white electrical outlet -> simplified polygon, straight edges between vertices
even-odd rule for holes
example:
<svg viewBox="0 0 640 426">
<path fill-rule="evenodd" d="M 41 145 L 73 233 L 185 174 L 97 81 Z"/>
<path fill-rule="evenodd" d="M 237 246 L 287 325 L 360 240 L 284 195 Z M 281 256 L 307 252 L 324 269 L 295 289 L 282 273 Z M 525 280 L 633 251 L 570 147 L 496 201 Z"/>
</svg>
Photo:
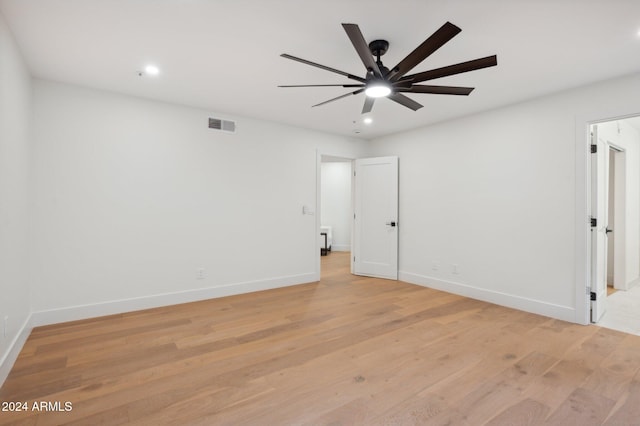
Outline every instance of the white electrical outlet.
<svg viewBox="0 0 640 426">
<path fill-rule="evenodd" d="M 202 280 L 205 279 L 205 269 L 203 268 L 198 268 L 196 273 L 196 277 L 198 280 Z"/>
<path fill-rule="evenodd" d="M 458 273 L 459 275 L 459 266 L 456 264 L 452 264 L 451 267 L 452 273 L 457 275 Z"/>
<path fill-rule="evenodd" d="M 440 262 L 438 261 L 433 261 L 432 264 L 432 270 L 436 271 L 439 270 L 440 266 Z"/>
</svg>

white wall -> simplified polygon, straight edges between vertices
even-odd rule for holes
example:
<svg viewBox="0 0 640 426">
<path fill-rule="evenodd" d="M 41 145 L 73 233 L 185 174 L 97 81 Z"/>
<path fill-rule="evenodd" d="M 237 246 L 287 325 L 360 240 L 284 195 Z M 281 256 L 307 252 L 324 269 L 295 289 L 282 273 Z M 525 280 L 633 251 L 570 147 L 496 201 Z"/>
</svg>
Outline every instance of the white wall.
<svg viewBox="0 0 640 426">
<path fill-rule="evenodd" d="M 404 280 L 572 321 L 579 317 L 577 271 L 584 259 L 577 259 L 577 229 L 586 229 L 587 213 L 577 210 L 577 193 L 583 193 L 586 180 L 577 182 L 578 164 L 586 163 L 586 136 L 576 135 L 576 125 L 582 132 L 581 117 L 605 117 L 612 111 L 640 110 L 640 101 L 629 94 L 640 92 L 640 76 L 627 77 L 589 86 L 413 131 L 378 139 L 372 143 L 375 155 L 398 155 L 400 159 L 400 277 Z M 578 158 L 578 144 L 584 144 L 585 159 Z M 459 274 L 452 273 L 452 265 L 458 265 Z"/>
<path fill-rule="evenodd" d="M 624 248 L 625 264 L 623 289 L 627 289 L 638 282 L 640 278 L 640 133 L 633 127 L 622 119 L 598 124 L 598 137 L 610 144 L 615 145 L 625 150 L 626 164 L 624 177 L 626 189 L 625 210 Z M 621 234 L 617 232 L 616 238 Z"/>
<path fill-rule="evenodd" d="M 240 117 L 236 117 L 38 80 L 34 84 L 35 100 L 35 154 L 34 171 L 35 192 L 33 285 L 35 290 L 34 305 L 39 323 L 229 294 L 315 280 L 318 260 L 316 216 L 302 214 L 302 205 L 316 206 L 316 150 L 324 150 L 348 157 L 363 156 L 366 142 Z M 237 120 L 237 134 L 228 134 L 207 129 L 208 116 Z M 196 279 L 196 269 L 205 268 L 204 280 Z"/>
<path fill-rule="evenodd" d="M 332 250 L 337 251 L 350 251 L 351 247 L 351 169 L 351 162 L 323 162 L 321 172 L 321 221 L 322 225 L 331 226 L 333 239 Z"/>
<path fill-rule="evenodd" d="M 237 134 L 212 133 L 205 125 L 209 112 L 43 81 L 35 81 L 34 236 L 33 301 L 40 323 L 143 307 L 313 280 L 317 265 L 316 216 L 301 215 L 302 205 L 315 205 L 317 151 L 350 158 L 378 155 L 400 156 L 400 279 L 564 319 L 576 320 L 576 190 L 576 117 L 591 114 L 604 104 L 608 110 L 640 106 L 626 95 L 640 89 L 640 76 L 631 76 L 384 138 L 368 143 L 241 117 L 221 116 L 239 121 Z M 196 268 L 205 268 L 205 280 L 196 280 Z"/>
<path fill-rule="evenodd" d="M 29 330 L 27 322 L 30 314 L 30 298 L 28 256 L 28 227 L 30 132 L 31 98 L 31 79 L 10 32 L 2 16 L 0 14 L 0 385 L 6 375 Z M 8 317 L 6 337 L 3 330 L 5 317 Z"/>
</svg>

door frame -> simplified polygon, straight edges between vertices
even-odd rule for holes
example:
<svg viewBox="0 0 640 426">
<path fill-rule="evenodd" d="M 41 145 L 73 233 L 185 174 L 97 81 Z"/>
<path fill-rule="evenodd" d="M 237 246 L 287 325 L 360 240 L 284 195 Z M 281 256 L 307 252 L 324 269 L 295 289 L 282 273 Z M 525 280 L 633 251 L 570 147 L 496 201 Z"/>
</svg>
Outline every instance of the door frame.
<svg viewBox="0 0 640 426">
<path fill-rule="evenodd" d="M 610 159 L 610 149 L 608 141 L 601 135 L 599 125 L 595 124 L 590 126 L 590 144 L 596 147 L 596 151 L 591 153 L 590 172 L 590 191 L 591 201 L 590 218 L 596 218 L 596 223 L 590 226 L 591 264 L 590 283 L 589 290 L 591 297 L 591 309 L 590 322 L 597 324 L 607 310 L 607 297 L 609 245 L 609 237 L 606 231 L 609 227 L 610 221 L 609 215 L 610 199 L 609 185 L 610 181 L 610 171 L 609 167 Z"/>
<path fill-rule="evenodd" d="M 574 243 L 575 265 L 575 322 L 584 325 L 590 324 L 590 316 L 591 262 L 591 232 L 590 219 L 591 197 L 591 178 L 590 125 L 640 116 L 640 106 L 615 107 L 617 108 L 595 106 L 591 112 L 576 115 L 575 122 L 575 210 L 575 238 Z"/>
</svg>

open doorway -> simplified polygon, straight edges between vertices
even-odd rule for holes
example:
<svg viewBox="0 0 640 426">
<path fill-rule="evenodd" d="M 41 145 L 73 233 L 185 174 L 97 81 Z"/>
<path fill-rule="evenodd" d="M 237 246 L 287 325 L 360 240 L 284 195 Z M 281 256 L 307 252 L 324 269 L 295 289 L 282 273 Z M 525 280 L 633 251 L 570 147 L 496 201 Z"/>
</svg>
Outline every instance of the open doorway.
<svg viewBox="0 0 640 426">
<path fill-rule="evenodd" d="M 591 126 L 592 141 L 591 194 L 591 216 L 592 220 L 591 237 L 592 242 L 591 261 L 591 320 L 602 326 L 640 335 L 640 291 L 637 285 L 640 280 L 640 117 L 599 122 Z"/>
<path fill-rule="evenodd" d="M 398 157 L 393 156 L 355 159 L 337 157 L 317 152 L 316 173 L 316 203 L 318 212 L 316 222 L 317 272 L 318 280 L 323 278 L 322 265 L 332 252 L 348 257 L 351 274 L 397 280 L 398 272 Z M 330 205 L 339 197 L 339 207 Z M 339 215 L 339 219 L 334 219 L 333 214 Z"/>
<path fill-rule="evenodd" d="M 320 167 L 320 234 L 318 254 L 322 259 L 320 272 L 323 272 L 322 264 L 338 257 L 343 258 L 349 256 L 351 251 L 353 214 L 352 187 L 352 180 L 353 172 L 351 159 L 326 155 L 322 155 Z"/>
</svg>

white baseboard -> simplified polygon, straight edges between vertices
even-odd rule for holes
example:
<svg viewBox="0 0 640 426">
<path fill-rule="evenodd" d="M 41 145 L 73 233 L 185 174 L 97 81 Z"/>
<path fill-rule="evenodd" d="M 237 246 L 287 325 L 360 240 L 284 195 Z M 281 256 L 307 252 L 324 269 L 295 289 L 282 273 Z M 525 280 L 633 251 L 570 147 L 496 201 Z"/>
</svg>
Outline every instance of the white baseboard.
<svg viewBox="0 0 640 426">
<path fill-rule="evenodd" d="M 439 290 L 516 309 L 553 318 L 570 322 L 575 322 L 575 308 L 571 307 L 552 304 L 536 300 L 480 288 L 464 284 L 448 281 L 413 273 L 403 271 L 399 271 L 399 280 L 414 284 Z"/>
<path fill-rule="evenodd" d="M 258 291 L 318 281 L 317 276 L 314 272 L 303 274 L 230 284 L 220 286 L 147 296 L 84 305 L 74 306 L 50 310 L 34 312 L 32 316 L 32 322 L 33 327 L 96 317 L 153 308 L 197 301 Z"/>
<path fill-rule="evenodd" d="M 351 251 L 351 246 L 349 245 L 343 245 L 333 244 L 331 248 L 333 252 L 334 251 L 347 252 Z"/>
<path fill-rule="evenodd" d="M 32 330 L 32 316 L 30 315 L 24 322 L 17 334 L 12 341 L 0 360 L 0 388 L 8 376 L 17 358 Z"/>
</svg>

